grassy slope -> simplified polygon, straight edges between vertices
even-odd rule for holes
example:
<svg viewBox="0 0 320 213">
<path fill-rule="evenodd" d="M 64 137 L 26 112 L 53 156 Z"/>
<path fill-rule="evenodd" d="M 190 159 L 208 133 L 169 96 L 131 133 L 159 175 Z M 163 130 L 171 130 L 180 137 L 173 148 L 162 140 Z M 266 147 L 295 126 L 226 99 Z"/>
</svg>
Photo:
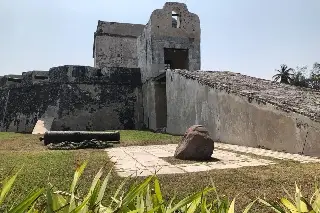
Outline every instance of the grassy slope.
<svg viewBox="0 0 320 213">
<path fill-rule="evenodd" d="M 106 152 L 102 150 L 81 150 L 65 151 L 47 150 L 39 140 L 40 135 L 35 135 L 11 133 L 0 132 L 0 181 L 23 166 L 23 168 L 17 180 L 12 194 L 9 198 L 22 196 L 27 194 L 31 190 L 38 187 L 45 187 L 48 182 L 59 188 L 59 190 L 67 190 L 71 183 L 76 165 L 87 160 L 88 164 L 84 174 L 81 179 L 80 184 L 84 186 L 79 188 L 79 192 L 83 189 L 87 190 L 91 182 L 95 175 L 101 167 L 111 168 L 113 164 L 109 160 Z M 121 131 L 121 145 L 125 146 L 132 145 L 145 145 L 149 143 L 157 144 L 170 143 L 174 143 L 178 141 L 179 137 L 174 137 L 167 135 L 155 134 L 150 132 L 128 131 Z M 114 172 L 112 182 L 109 186 L 108 190 L 115 191 L 121 180 Z"/>
<path fill-rule="evenodd" d="M 24 165 L 23 170 L 17 181 L 11 198 L 26 194 L 28 190 L 32 189 L 39 186 L 46 186 L 48 180 L 62 190 L 67 190 L 73 177 L 73 172 L 77 163 L 88 160 L 89 164 L 81 181 L 82 189 L 89 185 L 92 179 L 99 168 L 106 164 L 109 169 L 112 165 L 105 151 L 98 150 L 56 151 L 47 151 L 38 140 L 38 136 L 20 134 L 4 133 L 0 133 L 0 181 L 15 167 L 20 167 Z M 161 181 L 164 195 L 172 197 L 175 191 L 180 199 L 181 198 L 210 184 L 210 176 L 218 188 L 219 194 L 224 194 L 231 198 L 238 195 L 237 200 L 238 207 L 242 207 L 255 197 L 265 195 L 269 198 L 276 198 L 284 195 L 282 185 L 292 191 L 295 180 L 303 187 L 304 191 L 310 194 L 314 183 L 314 178 L 320 176 L 320 164 L 300 164 L 292 162 L 284 162 L 274 165 L 260 167 L 220 170 L 215 170 L 208 172 L 170 175 L 159 175 Z M 141 145 L 152 144 L 175 143 L 179 141 L 179 137 L 151 133 L 147 132 L 129 131 L 121 131 L 121 145 Z M 122 179 L 114 174 L 108 190 L 114 191 Z"/>
</svg>

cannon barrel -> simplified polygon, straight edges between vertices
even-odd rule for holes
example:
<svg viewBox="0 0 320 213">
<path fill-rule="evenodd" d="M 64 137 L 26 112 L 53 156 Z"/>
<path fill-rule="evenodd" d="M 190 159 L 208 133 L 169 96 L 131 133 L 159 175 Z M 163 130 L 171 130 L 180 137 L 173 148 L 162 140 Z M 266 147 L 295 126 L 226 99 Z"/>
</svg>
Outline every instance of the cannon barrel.
<svg viewBox="0 0 320 213">
<path fill-rule="evenodd" d="M 60 143 L 66 141 L 77 142 L 81 142 L 85 140 L 90 140 L 94 139 L 102 141 L 117 142 L 121 141 L 120 140 L 120 135 L 119 131 L 112 132 L 94 131 L 93 132 L 89 131 L 49 131 L 44 134 L 43 138 L 39 139 L 44 141 L 44 145 L 47 145 L 51 143 Z"/>
</svg>

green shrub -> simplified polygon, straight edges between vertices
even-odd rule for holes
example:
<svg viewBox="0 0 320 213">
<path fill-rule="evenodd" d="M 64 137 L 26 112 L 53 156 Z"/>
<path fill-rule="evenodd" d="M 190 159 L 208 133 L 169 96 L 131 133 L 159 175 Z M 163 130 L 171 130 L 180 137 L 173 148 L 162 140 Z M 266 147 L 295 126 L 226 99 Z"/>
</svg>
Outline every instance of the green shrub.
<svg viewBox="0 0 320 213">
<path fill-rule="evenodd" d="M 208 213 L 231 213 L 235 212 L 235 198 L 230 203 L 228 199 L 220 198 L 213 184 L 212 187 L 208 187 L 179 201 L 176 200 L 174 195 L 170 200 L 163 199 L 159 181 L 156 175 L 148 177 L 141 182 L 131 184 L 129 190 L 124 190 L 124 186 L 127 184 L 130 177 L 126 178 L 119 186 L 115 193 L 112 195 L 106 191 L 111 174 L 112 168 L 103 179 L 103 171 L 101 168 L 94 178 L 87 194 L 82 197 L 77 193 L 78 182 L 87 164 L 85 162 L 76 169 L 72 183 L 68 192 L 58 190 L 49 183 L 47 189 L 40 189 L 32 192 L 20 202 L 7 209 L 3 209 L 3 205 L 6 197 L 10 192 L 19 172 L 1 182 L 0 201 L 0 211 L 10 213 L 23 213 L 21 212 L 36 213 L 44 212 L 51 213 L 147 213 L 191 213 L 195 212 Z M 255 203 L 257 201 L 269 207 L 275 212 L 279 213 L 294 212 L 320 212 L 320 191 L 317 186 L 314 194 L 308 202 L 302 195 L 300 188 L 296 186 L 296 191 L 294 197 L 287 193 L 289 198 L 283 198 L 273 203 L 267 201 L 262 199 L 258 199 L 250 203 L 243 212 L 247 213 Z M 107 205 L 102 204 L 102 199 L 106 196 L 110 196 L 110 203 Z M 216 195 L 214 200 L 208 200 L 207 195 L 212 192 Z M 45 200 L 44 205 L 39 205 L 39 197 L 44 196 Z"/>
<path fill-rule="evenodd" d="M 234 212 L 234 199 L 229 205 L 229 201 L 225 199 L 220 199 L 218 194 L 216 200 L 209 202 L 205 196 L 210 192 L 216 192 L 215 187 L 209 187 L 197 193 L 191 195 L 179 201 L 175 201 L 175 196 L 170 200 L 164 200 L 162 195 L 159 181 L 156 176 L 150 176 L 140 183 L 133 183 L 129 189 L 124 193 L 123 189 L 130 177 L 124 180 L 120 185 L 116 191 L 111 197 L 111 202 L 107 205 L 102 205 L 102 198 L 104 197 L 108 182 L 111 176 L 111 169 L 103 180 L 101 180 L 103 173 L 101 168 L 94 179 L 87 195 L 81 198 L 76 192 L 77 184 L 86 166 L 86 162 L 76 169 L 73 181 L 68 192 L 56 190 L 50 183 L 47 189 L 41 189 L 34 192 L 29 195 L 20 203 L 4 211 L 10 213 L 14 212 L 19 213 L 28 211 L 28 213 L 42 212 L 53 213 L 86 213 L 90 212 L 95 213 L 108 213 L 115 212 L 119 213 L 130 212 L 145 213 L 143 212 L 154 213 L 162 213 L 185 212 L 191 213 L 196 212 L 208 213 L 209 212 L 230 213 Z M 11 188 L 18 174 L 18 173 L 10 178 L 3 181 L 0 199 L 0 207 Z M 35 204 L 40 196 L 45 196 L 45 205 L 40 205 L 36 209 Z M 245 213 L 249 210 L 253 203 L 246 208 Z"/>
<path fill-rule="evenodd" d="M 44 191 L 44 189 L 40 189 L 32 192 L 19 203 L 13 206 L 8 210 L 5 212 L 12 213 L 18 213 L 25 212 L 30 209 L 29 213 L 30 212 L 37 212 L 33 210 L 33 206 L 34 204 L 43 193 Z M 0 209 L 1 211 L 1 207 L 4 202 L 7 195 L 10 191 L 17 177 L 19 172 L 16 173 L 16 174 L 11 177 L 7 178 L 1 182 L 0 201 Z"/>
<path fill-rule="evenodd" d="M 309 201 L 303 196 L 300 188 L 296 184 L 294 197 L 291 195 L 284 189 L 288 197 L 287 199 L 286 197 L 279 199 L 281 200 L 272 203 L 266 201 L 262 199 L 259 199 L 260 202 L 271 208 L 274 212 L 281 213 L 288 213 L 286 212 L 295 213 L 303 213 L 307 212 L 312 213 L 319 213 L 320 211 L 320 191 L 318 186 L 316 185 L 314 193 Z"/>
</svg>

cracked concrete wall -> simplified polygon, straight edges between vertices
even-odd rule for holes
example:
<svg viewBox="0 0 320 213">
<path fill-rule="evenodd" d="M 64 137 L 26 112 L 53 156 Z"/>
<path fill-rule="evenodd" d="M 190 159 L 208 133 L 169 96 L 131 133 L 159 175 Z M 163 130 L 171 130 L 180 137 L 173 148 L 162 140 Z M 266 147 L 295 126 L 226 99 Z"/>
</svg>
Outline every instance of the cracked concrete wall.
<svg viewBox="0 0 320 213">
<path fill-rule="evenodd" d="M 156 113 L 155 109 L 156 105 L 155 98 L 155 88 L 154 83 L 156 82 L 151 81 L 147 81 L 149 82 L 144 83 L 142 87 L 143 100 L 144 118 L 144 123 L 148 129 L 155 130 L 156 130 L 157 127 L 156 122 Z"/>
<path fill-rule="evenodd" d="M 196 14 L 189 12 L 187 7 L 184 3 L 170 2 L 166 2 L 162 9 L 153 10 L 148 23 L 145 27 L 142 33 L 137 39 L 138 57 L 138 65 L 141 69 L 143 88 L 143 97 L 147 100 L 144 100 L 144 120 L 149 126 L 149 128 L 154 130 L 157 128 L 156 113 L 155 93 L 155 85 L 152 81 L 154 77 L 156 77 L 165 72 L 164 48 L 184 49 L 188 49 L 188 66 L 190 71 L 199 70 L 201 66 L 200 47 L 200 36 L 201 32 L 200 27 L 200 19 Z M 172 11 L 173 11 L 179 14 L 181 23 L 179 28 L 174 28 L 172 25 Z"/>
<path fill-rule="evenodd" d="M 151 28 L 150 27 L 150 23 L 148 23 L 144 29 L 141 35 L 138 37 L 137 41 L 138 63 L 139 68 L 140 66 L 142 79 L 143 81 L 143 76 L 151 70 L 152 62 L 152 51 L 150 33 Z M 143 107 L 143 120 L 146 127 L 150 129 L 156 129 L 155 110 L 155 93 L 154 82 L 150 81 L 145 81 L 142 87 Z"/>
<path fill-rule="evenodd" d="M 166 106 L 167 108 L 166 93 L 166 85 L 165 81 L 161 82 L 157 81 L 156 83 L 155 81 L 155 100 L 156 110 L 155 108 L 156 114 L 156 122 L 157 128 L 162 128 L 167 126 L 167 111 Z"/>
<path fill-rule="evenodd" d="M 147 75 L 150 71 L 152 67 L 153 60 L 153 56 L 151 43 L 151 39 L 150 35 L 151 33 L 151 29 L 150 20 L 149 23 L 146 25 L 141 34 L 137 39 L 137 50 L 138 56 L 137 54 L 138 62 L 138 68 L 139 66 L 141 70 L 142 82 L 144 82 L 150 78 L 146 78 Z"/>
<path fill-rule="evenodd" d="M 93 54 L 95 67 L 99 68 L 108 67 L 119 67 L 136 68 L 138 67 L 137 48 L 137 38 L 141 33 L 145 25 L 124 23 L 111 22 L 107 22 L 99 21 L 94 37 L 94 45 Z"/>
<path fill-rule="evenodd" d="M 0 116 L 1 131 L 26 132 L 31 132 L 38 119 L 50 112 L 54 119 L 51 130 L 97 130 L 120 129 L 140 129 L 143 123 L 142 119 L 141 78 L 140 69 L 136 68 L 108 68 L 108 76 L 98 75 L 100 70 L 91 67 L 77 66 L 69 66 L 56 67 L 49 70 L 49 81 L 39 82 L 35 82 L 32 84 L 23 84 L 0 88 L 0 101 L 1 109 Z"/>
<path fill-rule="evenodd" d="M 177 73 L 168 71 L 166 76 L 167 106 L 167 132 L 173 134 L 183 134 L 188 127 L 195 124 L 201 124 L 207 127 L 213 140 L 233 144 L 255 147 L 264 147 L 272 150 L 283 151 L 291 153 L 300 153 L 315 156 L 320 156 L 320 145 L 319 141 L 320 135 L 320 123 L 316 122 L 305 116 L 292 112 L 281 111 L 274 106 L 268 103 L 262 103 L 258 101 L 249 102 L 247 97 L 243 97 L 232 94 L 226 90 L 213 88 L 198 82 L 197 80 L 189 79 Z"/>
</svg>

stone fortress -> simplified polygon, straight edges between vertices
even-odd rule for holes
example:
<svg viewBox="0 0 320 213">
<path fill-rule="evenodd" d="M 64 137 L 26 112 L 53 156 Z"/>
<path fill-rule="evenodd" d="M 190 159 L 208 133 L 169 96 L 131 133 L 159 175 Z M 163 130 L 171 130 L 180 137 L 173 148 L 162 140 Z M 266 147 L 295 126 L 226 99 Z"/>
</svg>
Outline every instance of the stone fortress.
<svg viewBox="0 0 320 213">
<path fill-rule="evenodd" d="M 207 127 L 215 141 L 231 144 L 255 147 L 262 147 L 274 150 L 316 156 L 320 156 L 320 92 L 291 86 L 230 72 L 200 71 L 200 21 L 197 15 L 190 12 L 184 3 L 166 2 L 162 9 L 153 10 L 147 25 L 98 21 L 97 29 L 94 35 L 93 55 L 95 67 L 70 65 L 54 67 L 47 71 L 33 71 L 25 72 L 20 75 L 7 75 L 0 78 L 0 131 L 6 131 L 31 133 L 37 122 L 41 121 L 47 130 L 86 130 L 91 131 L 119 129 L 146 129 L 154 130 L 165 128 L 167 133 L 180 135 L 192 124 L 201 124 Z"/>
</svg>

